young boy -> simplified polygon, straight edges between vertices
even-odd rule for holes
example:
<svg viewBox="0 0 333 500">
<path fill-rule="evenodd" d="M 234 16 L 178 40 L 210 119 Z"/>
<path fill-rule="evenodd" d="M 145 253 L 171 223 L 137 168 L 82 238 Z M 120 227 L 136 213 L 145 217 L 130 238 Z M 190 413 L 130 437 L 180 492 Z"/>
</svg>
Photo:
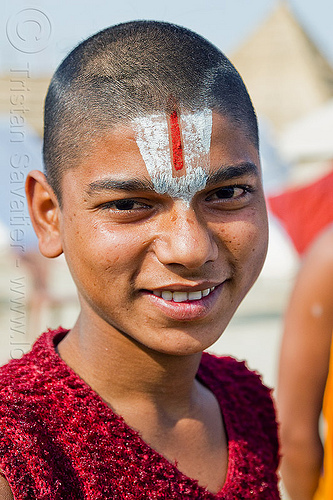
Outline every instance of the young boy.
<svg viewBox="0 0 333 500">
<path fill-rule="evenodd" d="M 77 287 L 81 305 L 80 316 L 71 331 L 49 331 L 42 335 L 30 353 L 2 368 L 0 412 L 1 418 L 1 462 L 3 498 L 28 499 L 201 499 L 278 498 L 277 481 L 278 446 L 274 410 L 270 395 L 256 374 L 249 372 L 242 362 L 201 353 L 220 337 L 238 306 L 258 276 L 267 250 L 267 221 L 261 180 L 256 116 L 242 79 L 225 56 L 207 41 L 184 28 L 165 23 L 139 21 L 108 28 L 82 43 L 66 58 L 53 77 L 45 104 L 44 162 L 46 175 L 34 170 L 26 181 L 30 212 L 42 254 L 52 258 L 64 253 Z"/>
</svg>

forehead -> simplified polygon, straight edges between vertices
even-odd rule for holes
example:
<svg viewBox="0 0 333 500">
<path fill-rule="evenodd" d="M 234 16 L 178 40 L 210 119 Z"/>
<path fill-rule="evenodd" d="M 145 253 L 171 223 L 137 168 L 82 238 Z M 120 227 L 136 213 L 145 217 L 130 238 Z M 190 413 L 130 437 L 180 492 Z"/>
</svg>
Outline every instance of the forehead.
<svg viewBox="0 0 333 500">
<path fill-rule="evenodd" d="M 173 111 L 170 115 L 162 114 L 154 114 L 138 118 L 132 122 L 136 141 L 150 177 L 156 191 L 161 194 L 167 193 L 174 198 L 182 198 L 189 202 L 195 193 L 205 187 L 209 170 L 210 160 L 209 156 L 211 143 L 212 121 L 212 112 L 208 109 L 192 113 Z"/>
<path fill-rule="evenodd" d="M 196 112 L 197 113 L 180 112 L 168 114 L 156 113 L 137 118 L 126 124 L 117 126 L 111 129 L 100 139 L 81 163 L 83 177 L 96 178 L 111 177 L 116 180 L 138 179 L 143 178 L 149 180 L 156 192 L 183 199 L 189 203 L 195 193 L 204 189 L 209 175 L 222 167 L 248 163 L 253 163 L 260 169 L 258 151 L 242 129 L 238 127 L 228 118 L 208 109 Z"/>
</svg>

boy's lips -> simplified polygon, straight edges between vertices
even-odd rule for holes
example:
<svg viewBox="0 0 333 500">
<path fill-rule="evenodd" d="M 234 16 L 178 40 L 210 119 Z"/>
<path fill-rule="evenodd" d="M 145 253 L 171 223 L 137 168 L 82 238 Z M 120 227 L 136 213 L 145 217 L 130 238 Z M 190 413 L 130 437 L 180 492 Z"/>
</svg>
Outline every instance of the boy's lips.
<svg viewBox="0 0 333 500">
<path fill-rule="evenodd" d="M 215 289 L 215 285 L 201 290 L 191 291 L 173 291 L 169 289 L 161 290 L 153 290 L 152 294 L 167 301 L 171 301 L 179 303 L 189 301 L 194 301 L 199 300 L 209 295 Z"/>
<path fill-rule="evenodd" d="M 172 287 L 156 289 L 151 291 L 146 291 L 146 295 L 152 303 L 160 309 L 166 315 L 176 320 L 192 320 L 199 319 L 207 315 L 213 307 L 223 288 L 223 283 L 216 285 L 198 287 L 194 290 L 188 289 L 187 291 L 177 286 L 177 290 L 172 289 Z"/>
</svg>

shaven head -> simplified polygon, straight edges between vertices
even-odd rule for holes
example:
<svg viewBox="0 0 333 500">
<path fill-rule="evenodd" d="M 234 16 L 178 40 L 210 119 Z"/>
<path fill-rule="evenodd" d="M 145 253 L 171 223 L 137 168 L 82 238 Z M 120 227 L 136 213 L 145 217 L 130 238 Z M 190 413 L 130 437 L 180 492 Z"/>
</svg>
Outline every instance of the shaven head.
<svg viewBox="0 0 333 500">
<path fill-rule="evenodd" d="M 44 162 L 47 179 L 61 203 L 61 181 L 63 173 L 70 168 L 74 168 L 89 152 L 94 145 L 110 128 L 135 121 L 150 115 L 165 113 L 171 117 L 181 110 L 190 113 L 199 113 L 208 110 L 217 111 L 241 128 L 258 149 L 257 119 L 250 98 L 241 77 L 226 56 L 213 45 L 202 37 L 182 27 L 167 23 L 150 21 L 133 21 L 108 28 L 87 39 L 75 48 L 60 65 L 53 77 L 45 100 L 44 141 Z"/>
</svg>

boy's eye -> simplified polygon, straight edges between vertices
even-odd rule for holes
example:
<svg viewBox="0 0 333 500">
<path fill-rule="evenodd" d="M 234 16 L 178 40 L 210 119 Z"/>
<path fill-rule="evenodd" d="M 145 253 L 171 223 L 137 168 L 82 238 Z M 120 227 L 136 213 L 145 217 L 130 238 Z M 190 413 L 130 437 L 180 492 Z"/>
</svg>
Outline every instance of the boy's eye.
<svg viewBox="0 0 333 500">
<path fill-rule="evenodd" d="M 243 192 L 242 188 L 230 187 L 230 186 L 218 190 L 215 194 L 216 194 L 217 198 L 222 199 L 228 199 L 233 198 L 237 196 L 242 194 Z"/>
<path fill-rule="evenodd" d="M 151 208 L 149 206 L 142 202 L 137 201 L 133 199 L 119 199 L 121 200 L 117 200 L 103 204 L 101 208 L 104 210 L 129 211 Z"/>
<path fill-rule="evenodd" d="M 242 197 L 248 193 L 251 192 L 251 188 L 248 186 L 238 185 L 234 185 L 236 186 L 228 186 L 220 188 L 208 197 L 207 200 L 227 200 L 238 199 Z"/>
<path fill-rule="evenodd" d="M 114 207 L 118 210 L 133 210 L 138 205 L 134 200 L 128 199 L 124 199 L 126 200 L 120 200 L 113 202 Z"/>
</svg>

